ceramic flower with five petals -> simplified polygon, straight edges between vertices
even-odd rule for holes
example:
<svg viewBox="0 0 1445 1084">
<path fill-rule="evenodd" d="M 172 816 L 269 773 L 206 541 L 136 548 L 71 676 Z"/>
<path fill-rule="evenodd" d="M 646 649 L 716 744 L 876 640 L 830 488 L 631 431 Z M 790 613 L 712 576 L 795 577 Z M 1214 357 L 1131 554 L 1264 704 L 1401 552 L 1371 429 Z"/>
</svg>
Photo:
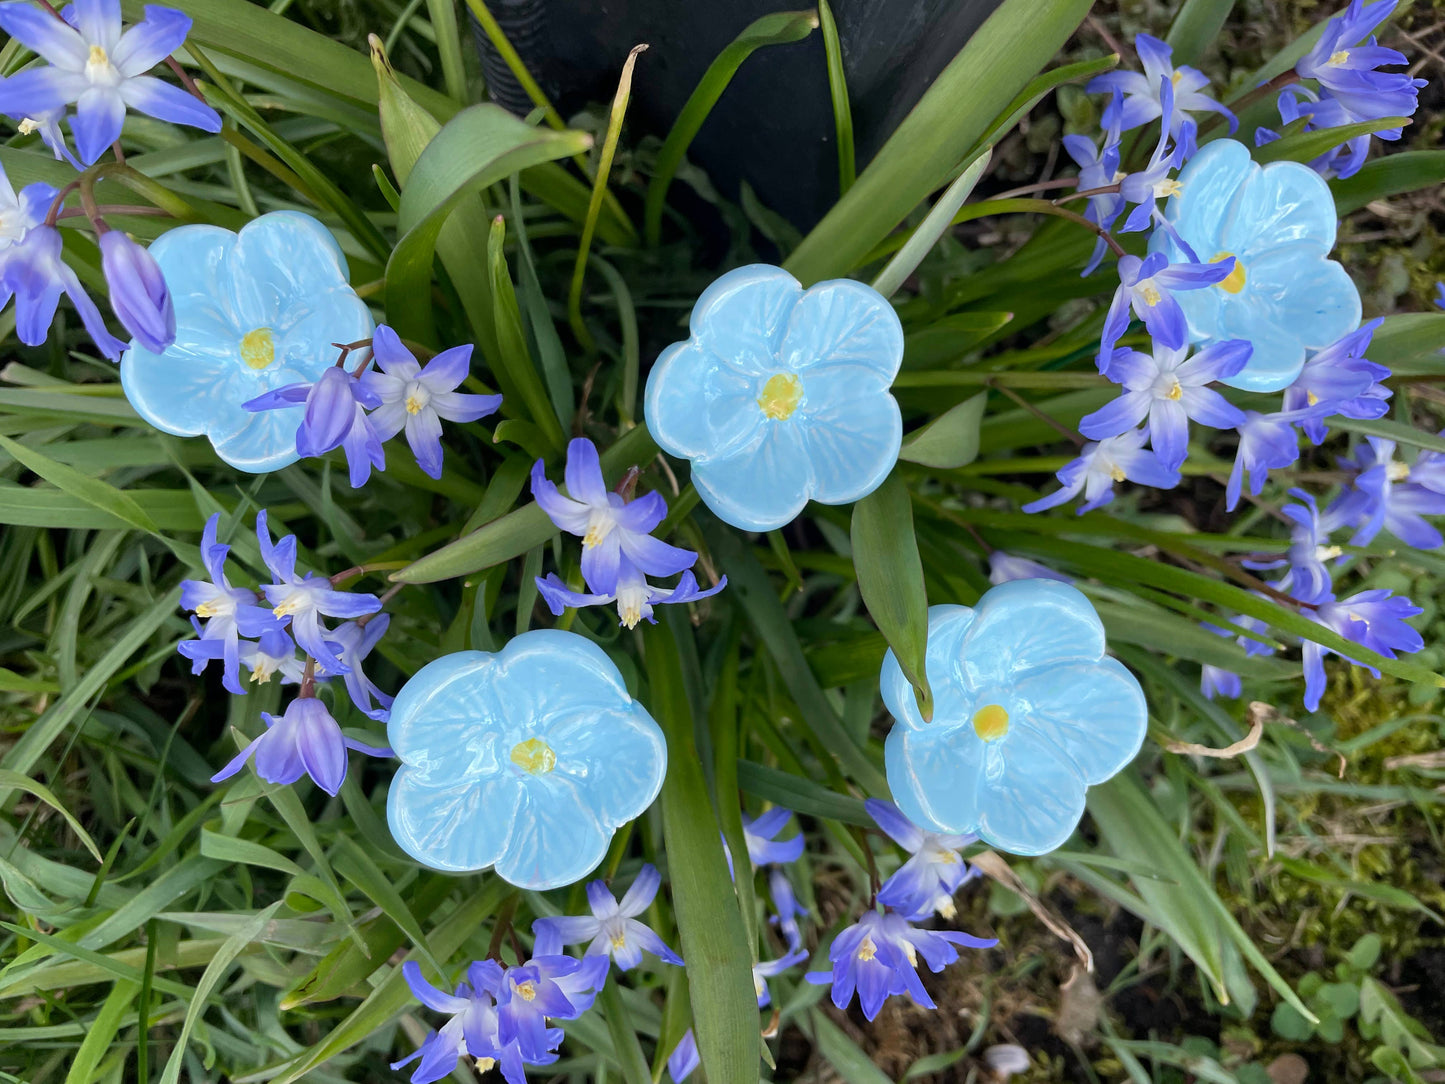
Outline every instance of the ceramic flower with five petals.
<svg viewBox="0 0 1445 1084">
<path fill-rule="evenodd" d="M 651 434 L 666 452 L 691 461 L 693 482 L 706 505 L 725 522 L 747 531 L 776 529 L 796 518 L 810 499 L 826 504 L 848 504 L 878 488 L 897 459 L 902 437 L 901 413 L 889 390 L 903 357 L 901 322 L 886 299 L 866 285 L 849 280 L 827 280 L 807 289 L 781 268 L 759 264 L 736 269 L 715 280 L 699 298 L 690 315 L 691 339 L 664 349 L 649 375 L 644 411 Z"/>
<path fill-rule="evenodd" d="M 336 240 L 318 220 L 296 211 L 275 211 L 253 220 L 236 233 L 210 225 L 184 225 L 168 231 L 148 248 L 165 277 L 175 311 L 176 341 L 159 355 L 133 342 L 121 361 L 121 380 L 126 397 L 141 416 L 162 431 L 183 436 L 206 435 L 222 459 L 241 470 L 259 474 L 297 461 L 297 432 L 305 411 L 303 404 L 256 413 L 244 408 L 244 403 L 284 386 L 315 383 L 337 358 L 333 343 L 349 343 L 369 338 L 374 325 L 366 305 L 349 286 L 347 262 Z"/>
<path fill-rule="evenodd" d="M 1022 855 L 1044 854 L 1060 846 L 1074 830 L 1084 811 L 1086 789 L 1113 776 L 1138 753 L 1147 727 L 1147 704 L 1138 682 L 1121 664 L 1105 655 L 1104 628 L 1092 605 L 1078 589 L 1056 581 L 1032 579 L 1006 582 L 989 590 L 974 608 L 952 605 L 930 607 L 926 670 L 936 700 L 932 723 L 921 719 L 912 689 L 890 651 L 881 672 L 881 694 L 895 722 L 886 742 L 887 778 L 897 806 L 924 831 L 976 835 L 998 849 Z"/>
<path fill-rule="evenodd" d="M 572 884 L 600 863 L 616 828 L 644 812 L 658 796 L 668 757 L 662 733 L 645 709 L 630 697 L 616 667 L 596 644 L 572 632 L 542 628 L 515 637 L 498 653 L 467 651 L 444 656 L 422 668 L 396 695 L 388 725 L 389 740 L 402 763 L 388 795 L 388 820 L 395 840 L 421 863 L 446 871 L 473 871 L 493 865 L 501 878 L 521 888 L 543 889 Z"/>
<path fill-rule="evenodd" d="M 1245 368 L 1221 382 L 1252 392 L 1274 392 L 1289 386 L 1302 370 L 1307 352 L 1322 349 L 1358 327 L 1362 307 L 1356 286 L 1340 264 L 1327 258 L 1336 241 L 1337 212 L 1328 184 L 1309 167 L 1285 160 L 1262 166 L 1254 163 L 1245 144 L 1222 138 L 1201 149 L 1178 176 L 1178 191 L 1168 201 L 1164 216 L 1171 229 L 1155 230 L 1149 251 L 1166 253 L 1171 264 L 1191 259 L 1178 242 L 1183 239 L 1200 261 L 1235 260 L 1233 272 L 1214 286 L 1176 295 L 1195 344 L 1241 338 L 1253 343 L 1253 352 Z"/>
</svg>

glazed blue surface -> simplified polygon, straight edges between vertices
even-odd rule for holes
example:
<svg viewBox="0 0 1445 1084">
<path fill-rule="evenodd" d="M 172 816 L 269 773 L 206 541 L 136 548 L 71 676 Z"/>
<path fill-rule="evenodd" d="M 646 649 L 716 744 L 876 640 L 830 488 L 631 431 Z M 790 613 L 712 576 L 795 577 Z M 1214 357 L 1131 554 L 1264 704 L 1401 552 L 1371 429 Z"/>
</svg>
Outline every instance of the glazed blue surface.
<svg viewBox="0 0 1445 1084">
<path fill-rule="evenodd" d="M 1123 665 L 1105 655 L 1104 628 L 1088 599 L 1074 587 L 1047 579 L 1007 581 L 987 591 L 975 608 L 952 605 L 930 607 L 926 671 L 936 701 L 932 722 L 922 720 L 912 689 L 890 650 L 880 676 L 882 697 L 895 722 L 886 742 L 886 774 L 897 805 L 914 823 L 929 831 L 959 834 L 974 833 L 996 848 L 1017 854 L 1039 855 L 1057 848 L 1071 835 L 1084 810 L 1086 788 L 1111 778 L 1138 753 L 1147 727 L 1147 706 L 1139 683 Z M 1006 725 L 999 734 L 997 710 L 1006 712 Z"/>
<path fill-rule="evenodd" d="M 1268 392 L 1286 388 L 1301 371 L 1308 351 L 1322 349 L 1357 327 L 1362 316 L 1358 290 L 1340 264 L 1327 258 L 1336 238 L 1337 214 L 1328 184 L 1307 165 L 1284 161 L 1258 166 L 1243 143 L 1221 138 L 1203 147 L 1178 175 L 1179 192 L 1168 200 L 1164 217 L 1203 262 L 1227 254 L 1236 257 L 1236 274 L 1216 286 L 1175 295 L 1188 320 L 1191 340 L 1197 343 L 1248 338 L 1254 351 L 1243 371 L 1221 382 L 1247 391 Z M 1151 237 L 1150 252 L 1164 251 L 1172 264 L 1188 258 L 1166 228 L 1157 229 Z"/>
<path fill-rule="evenodd" d="M 207 436 L 222 460 L 252 474 L 274 470 L 297 461 L 296 434 L 304 413 L 304 406 L 258 412 L 243 409 L 242 403 L 288 384 L 314 382 L 337 358 L 333 343 L 349 343 L 371 337 L 374 323 L 365 304 L 349 286 L 347 262 L 332 234 L 317 220 L 300 212 L 276 211 L 253 220 L 236 233 L 211 225 L 185 225 L 165 232 L 148 248 L 163 272 L 175 307 L 177 333 L 174 345 L 157 355 L 132 342 L 121 361 L 121 380 L 127 398 L 142 417 L 161 431 L 183 436 Z"/>
<path fill-rule="evenodd" d="M 616 668 L 599 647 L 578 634 L 544 628 L 516 636 L 498 653 L 467 651 L 444 656 L 422 668 L 397 694 L 388 723 L 389 743 L 403 763 L 391 785 L 386 813 L 394 838 L 416 860 L 442 871 L 475 871 L 492 865 L 503 879 L 522 888 L 547 889 L 577 882 L 601 861 L 616 828 L 643 813 L 658 795 L 666 770 L 667 752 L 662 733 L 645 709 L 630 697 Z"/>
<path fill-rule="evenodd" d="M 805 291 L 791 275 L 777 267 L 760 264 L 735 269 L 713 282 L 696 302 L 690 317 L 691 338 L 664 349 L 648 377 L 644 411 L 651 435 L 666 452 L 691 461 L 693 482 L 706 505 L 725 522 L 744 530 L 767 531 L 791 522 L 811 498 L 827 505 L 852 503 L 876 489 L 894 465 L 901 445 L 901 415 L 889 389 L 901 363 L 904 334 L 890 303 L 870 287 L 850 280 L 829 280 Z"/>
</svg>

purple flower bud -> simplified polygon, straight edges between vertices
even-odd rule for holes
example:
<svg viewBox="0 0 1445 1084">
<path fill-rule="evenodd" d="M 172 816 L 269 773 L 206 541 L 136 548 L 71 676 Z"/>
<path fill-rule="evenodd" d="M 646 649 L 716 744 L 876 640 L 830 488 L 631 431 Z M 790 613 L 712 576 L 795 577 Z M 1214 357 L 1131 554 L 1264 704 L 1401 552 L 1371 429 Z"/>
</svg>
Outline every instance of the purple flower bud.
<svg viewBox="0 0 1445 1084">
<path fill-rule="evenodd" d="M 102 257 L 102 266 L 108 285 L 112 308 L 116 316 L 142 347 L 159 355 L 173 344 L 176 336 L 176 319 L 170 295 L 162 272 L 150 253 L 120 231 L 111 229 L 101 234 L 99 241 Z"/>
</svg>

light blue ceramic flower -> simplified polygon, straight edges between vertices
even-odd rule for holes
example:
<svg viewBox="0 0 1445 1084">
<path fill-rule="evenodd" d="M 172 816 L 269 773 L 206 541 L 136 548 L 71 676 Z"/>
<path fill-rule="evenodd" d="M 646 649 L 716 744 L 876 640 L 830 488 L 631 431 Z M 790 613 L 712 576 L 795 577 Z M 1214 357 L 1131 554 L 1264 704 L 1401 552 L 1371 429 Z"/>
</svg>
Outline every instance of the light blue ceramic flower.
<svg viewBox="0 0 1445 1084">
<path fill-rule="evenodd" d="M 1335 243 L 1337 216 L 1330 188 L 1314 170 L 1298 163 L 1282 161 L 1261 166 L 1253 162 L 1245 144 L 1221 138 L 1203 147 L 1178 176 L 1178 192 L 1169 199 L 1164 216 L 1177 238 L 1166 227 L 1154 231 L 1149 251 L 1167 253 L 1171 263 L 1190 259 L 1178 242 L 1181 238 L 1203 262 L 1235 257 L 1235 271 L 1215 286 L 1176 295 L 1195 343 L 1247 338 L 1254 347 L 1245 369 L 1221 382 L 1249 391 L 1268 392 L 1286 388 L 1298 376 L 1308 351 L 1322 349 L 1357 327 L 1362 313 L 1357 289 L 1341 265 L 1327 258 Z"/>
<path fill-rule="evenodd" d="M 1084 810 L 1086 788 L 1109 779 L 1137 754 L 1146 730 L 1148 707 L 1138 682 L 1120 663 L 1106 656 L 1103 625 L 1086 597 L 1074 587 L 1049 579 L 1009 580 L 987 591 L 975 608 L 952 605 L 930 607 L 926 670 L 936 703 L 931 724 L 921 719 L 913 691 L 891 652 L 885 658 L 880 679 L 883 699 L 896 722 L 886 741 L 887 778 L 896 803 L 906 816 L 927 831 L 976 835 L 999 849 L 1022 855 L 1043 854 L 1060 846 L 1074 830 Z"/>
<path fill-rule="evenodd" d="M 331 343 L 348 343 L 370 338 L 374 324 L 365 304 L 349 286 L 347 262 L 332 234 L 317 220 L 299 212 L 276 211 L 251 221 L 238 234 L 210 225 L 184 225 L 166 232 L 148 248 L 163 272 L 174 304 L 177 334 L 172 346 L 159 355 L 133 343 L 120 362 L 124 393 L 140 415 L 160 430 L 183 436 L 206 435 L 222 459 L 241 470 L 260 474 L 297 461 L 296 436 L 306 408 L 302 405 L 257 413 L 244 409 L 243 403 L 284 385 L 315 382 L 338 355 Z"/>
<path fill-rule="evenodd" d="M 447 655 L 423 667 L 397 694 L 388 723 L 389 742 L 404 765 L 396 774 L 388 798 L 388 820 L 395 840 L 418 861 L 444 871 L 473 871 L 494 865 L 501 878 L 522 888 L 545 889 L 570 884 L 584 877 L 603 859 L 614 829 L 644 812 L 657 796 L 666 770 L 667 750 L 662 734 L 645 709 L 630 697 L 616 668 L 599 647 L 580 635 L 560 630 L 534 630 L 513 638 L 499 653 L 468 651 Z"/>
<path fill-rule="evenodd" d="M 760 531 L 777 528 L 796 518 L 810 498 L 826 504 L 848 504 L 875 490 L 895 464 L 901 443 L 901 414 L 889 389 L 902 361 L 903 337 L 900 322 L 888 301 L 866 285 L 848 280 L 824 281 L 807 290 L 781 268 L 760 264 L 741 267 L 715 280 L 697 301 L 690 316 L 691 339 L 663 350 L 649 376 L 644 409 L 650 433 L 667 453 L 692 461 L 692 480 L 705 503 L 723 520 L 742 529 Z"/>
</svg>

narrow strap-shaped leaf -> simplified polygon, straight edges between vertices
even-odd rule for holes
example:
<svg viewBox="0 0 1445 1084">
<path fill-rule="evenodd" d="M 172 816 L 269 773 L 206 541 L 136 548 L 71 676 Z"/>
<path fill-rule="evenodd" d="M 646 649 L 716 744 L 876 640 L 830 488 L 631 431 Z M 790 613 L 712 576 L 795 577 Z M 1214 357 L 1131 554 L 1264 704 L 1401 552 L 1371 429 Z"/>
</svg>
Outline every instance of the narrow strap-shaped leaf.
<svg viewBox="0 0 1445 1084">
<path fill-rule="evenodd" d="M 668 866 L 693 1011 L 694 1029 L 702 1063 L 711 1084 L 755 1084 L 761 1048 L 751 970 L 755 953 L 746 942 L 741 914 L 735 902 L 722 847 L 720 832 L 693 736 L 693 723 L 672 622 L 647 627 L 644 636 L 651 711 L 664 730 L 668 746 L 668 769 L 661 793 L 663 825 Z M 684 621 L 681 634 L 691 635 Z"/>
<path fill-rule="evenodd" d="M 1410 119 L 1405 117 L 1388 117 L 1341 126 L 1286 135 L 1281 139 L 1256 147 L 1252 155 L 1258 162 L 1289 161 L 1307 163 L 1356 137 L 1411 124 Z"/>
<path fill-rule="evenodd" d="M 1349 178 L 1336 178 L 1330 182 L 1338 214 L 1344 216 L 1375 200 L 1406 193 L 1445 185 L 1445 150 L 1420 150 L 1401 152 L 1367 162 L 1359 171 Z"/>
<path fill-rule="evenodd" d="M 63 818 L 85 847 L 95 858 L 98 863 L 103 861 L 101 853 L 93 840 L 78 820 L 47 787 L 18 772 L 0 769 L 0 787 L 26 792 L 53 809 Z"/>
<path fill-rule="evenodd" d="M 90 1084 L 103 1057 L 110 1048 L 122 1025 L 123 1019 L 139 991 L 140 982 L 128 980 L 118 980 L 113 985 L 110 993 L 93 1019 L 88 1022 L 83 1040 L 76 1052 L 65 1078 L 65 1084 Z"/>
<path fill-rule="evenodd" d="M 654 246 L 660 241 L 662 214 L 667 191 L 693 139 L 740 66 L 755 50 L 765 45 L 795 42 L 806 38 L 818 25 L 818 15 L 812 11 L 770 13 L 761 17 L 744 29 L 717 57 L 708 68 L 679 113 L 657 157 L 645 198 L 644 215 L 644 236 L 648 245 Z"/>
<path fill-rule="evenodd" d="M 974 158 L 938 199 L 923 221 L 874 280 L 871 286 L 885 297 L 891 297 L 918 266 L 944 233 L 951 228 L 953 217 L 968 198 L 991 161 L 991 148 L 986 148 Z"/>
<path fill-rule="evenodd" d="M 1211 44 L 1216 41 L 1235 4 L 1235 0 L 1184 0 L 1171 25 L 1165 41 L 1173 49 L 1173 62 L 1175 66 L 1195 64 Z"/>
<path fill-rule="evenodd" d="M 536 426 L 550 454 L 559 453 L 566 441 L 557 413 L 528 347 L 513 283 L 504 252 L 505 221 L 499 214 L 492 220 L 487 247 L 489 274 L 497 348 L 493 368 L 505 400 L 510 396 L 514 410 L 520 407 Z"/>
<path fill-rule="evenodd" d="M 0 448 L 28 469 L 62 491 L 117 517 L 134 528 L 157 535 L 158 529 L 154 521 L 136 502 L 130 495 L 107 483 L 54 460 L 41 452 L 0 434 Z"/>
<path fill-rule="evenodd" d="M 836 23 L 827 0 L 819 0 L 818 7 L 819 22 L 826 55 L 830 93 L 834 117 L 839 171 L 839 195 L 844 195 L 856 179 L 856 165 L 854 131 L 840 39 Z"/>
<path fill-rule="evenodd" d="M 928 622 L 928 605 L 908 490 L 895 470 L 879 488 L 854 505 L 851 528 L 851 541 L 860 592 L 871 616 L 888 642 L 905 676 L 913 686 L 923 720 L 932 720 L 932 696 L 925 669 Z"/>
<path fill-rule="evenodd" d="M 983 391 L 948 410 L 906 438 L 901 449 L 899 459 L 938 469 L 955 469 L 971 463 L 977 456 L 979 447 L 979 434 L 988 393 Z"/>
</svg>

